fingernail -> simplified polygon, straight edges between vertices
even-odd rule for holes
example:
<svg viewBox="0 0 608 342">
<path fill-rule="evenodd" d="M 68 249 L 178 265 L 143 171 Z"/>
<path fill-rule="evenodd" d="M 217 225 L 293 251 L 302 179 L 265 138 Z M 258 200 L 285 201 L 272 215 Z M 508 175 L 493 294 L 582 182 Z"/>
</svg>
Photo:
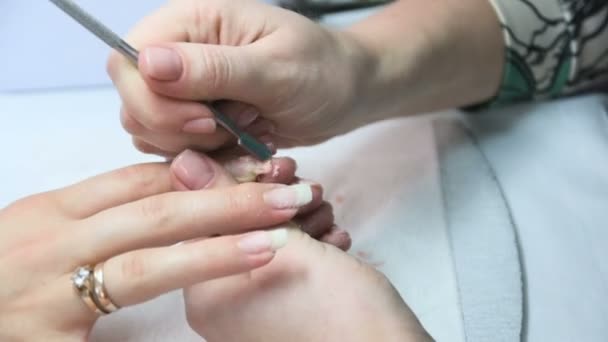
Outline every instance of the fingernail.
<svg viewBox="0 0 608 342">
<path fill-rule="evenodd" d="M 148 76 L 159 81 L 176 81 L 181 77 L 183 70 L 182 60 L 179 54 L 172 49 L 161 47 L 151 47 L 144 50 L 145 65 L 146 65 L 145 71 Z"/>
<path fill-rule="evenodd" d="M 215 175 L 213 167 L 208 159 L 190 150 L 186 150 L 175 159 L 172 165 L 175 174 L 185 187 L 191 190 L 197 190 L 205 188 L 212 180 Z"/>
<path fill-rule="evenodd" d="M 255 181 L 259 175 L 265 174 L 271 172 L 273 167 L 272 160 L 267 161 L 263 162 L 249 156 L 244 156 L 232 161 L 230 161 L 224 165 L 228 171 L 239 183 L 250 182 Z"/>
<path fill-rule="evenodd" d="M 287 244 L 288 236 L 288 230 L 283 228 L 270 231 L 263 231 L 251 233 L 239 240 L 237 244 L 238 248 L 248 254 L 258 254 L 270 251 L 275 251 L 283 247 Z"/>
<path fill-rule="evenodd" d="M 259 112 L 254 108 L 248 108 L 248 109 L 237 115 L 235 115 L 234 119 L 236 123 L 239 127 L 243 128 L 247 127 L 257 119 L 259 115 Z"/>
<path fill-rule="evenodd" d="M 311 186 L 306 184 L 297 184 L 273 189 L 265 193 L 263 196 L 265 203 L 276 209 L 295 209 L 309 204 L 313 198 L 313 194 Z"/>
<path fill-rule="evenodd" d="M 187 122 L 182 129 L 183 132 L 195 134 L 208 134 L 216 132 L 217 125 L 215 120 L 210 118 L 200 118 Z"/>
</svg>

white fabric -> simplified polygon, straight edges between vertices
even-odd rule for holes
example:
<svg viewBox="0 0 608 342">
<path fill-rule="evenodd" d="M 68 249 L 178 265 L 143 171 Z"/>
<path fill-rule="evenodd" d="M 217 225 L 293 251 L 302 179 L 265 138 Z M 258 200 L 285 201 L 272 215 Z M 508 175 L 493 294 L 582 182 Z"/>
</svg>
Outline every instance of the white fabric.
<svg viewBox="0 0 608 342">
<path fill-rule="evenodd" d="M 458 118 L 444 118 L 436 121 L 434 126 L 441 173 L 441 184 L 447 228 L 450 235 L 453 260 L 456 276 L 466 341 L 518 341 L 520 336 L 523 316 L 523 288 L 519 254 L 515 228 L 498 182 L 491 167 L 480 150 L 477 141 Z"/>
<path fill-rule="evenodd" d="M 488 116 L 481 114 L 471 118 L 469 125 L 479 140 L 482 149 L 493 166 L 502 185 L 520 236 L 526 289 L 524 339 L 528 341 L 608 341 L 608 117 L 605 97 L 590 96 L 541 105 L 525 105 L 495 112 Z"/>
</svg>

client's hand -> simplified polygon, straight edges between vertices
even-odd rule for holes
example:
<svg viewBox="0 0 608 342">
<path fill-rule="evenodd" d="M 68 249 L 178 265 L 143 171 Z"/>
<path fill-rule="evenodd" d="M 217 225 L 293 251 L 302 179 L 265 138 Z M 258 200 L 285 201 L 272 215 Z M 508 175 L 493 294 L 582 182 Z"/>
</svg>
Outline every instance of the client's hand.
<svg viewBox="0 0 608 342">
<path fill-rule="evenodd" d="M 113 311 L 113 305 L 122 307 L 144 302 L 171 290 L 186 287 L 213 279 L 248 271 L 267 264 L 275 255 L 274 251 L 286 244 L 287 232 L 283 229 L 243 233 L 247 231 L 280 225 L 290 220 L 302 211 L 309 211 L 322 203 L 320 189 L 304 184 L 293 186 L 251 183 L 216 190 L 217 185 L 229 178 L 226 171 L 210 159 L 198 155 L 194 170 L 186 155 L 174 162 L 173 168 L 161 163 L 139 165 L 101 175 L 69 187 L 25 198 L 0 211 L 0 341 L 82 341 L 86 339 L 93 324 L 99 316 L 93 310 Z M 261 178 L 276 179 L 293 177 L 295 165 L 287 160 L 276 160 L 266 166 L 248 167 L 243 161 L 230 164 L 237 176 L 243 176 L 243 171 L 256 174 L 267 173 L 265 167 L 284 166 L 283 171 L 267 174 Z M 186 187 L 183 175 L 197 175 L 194 181 L 201 191 L 174 192 L 175 188 Z"/>
<path fill-rule="evenodd" d="M 339 249 L 315 240 L 297 230 L 290 230 L 288 245 L 280 250 L 269 265 L 248 273 L 210 281 L 191 287 L 185 291 L 188 321 L 191 327 L 209 342 L 278 341 L 302 342 L 335 341 L 363 342 L 376 341 L 390 342 L 425 341 L 432 340 L 397 292 L 386 278 L 372 267 L 363 264 Z"/>
<path fill-rule="evenodd" d="M 296 229 L 290 230 L 288 243 L 268 266 L 246 273 L 204 282 L 185 289 L 184 294 L 190 326 L 209 342 L 220 341 L 289 341 L 293 342 L 336 341 L 427 341 L 431 339 L 388 280 L 381 273 L 343 252 L 350 247 L 350 237 L 346 232 L 332 227 L 333 218 L 330 207 L 325 204 L 315 212 L 300 215 L 296 220 L 307 235 Z M 193 166 L 204 161 L 200 156 L 186 152 L 174 161 L 173 166 L 176 171 L 183 169 L 180 165 L 187 164 L 194 170 Z M 191 173 L 176 172 L 176 177 L 187 185 L 179 188 L 195 190 L 201 187 L 192 181 L 198 177 Z M 234 180 L 229 177 L 214 180 L 214 186 L 233 186 Z M 310 236 L 319 237 L 328 244 L 314 240 Z M 289 182 L 289 177 L 282 177 L 284 182 Z"/>
</svg>

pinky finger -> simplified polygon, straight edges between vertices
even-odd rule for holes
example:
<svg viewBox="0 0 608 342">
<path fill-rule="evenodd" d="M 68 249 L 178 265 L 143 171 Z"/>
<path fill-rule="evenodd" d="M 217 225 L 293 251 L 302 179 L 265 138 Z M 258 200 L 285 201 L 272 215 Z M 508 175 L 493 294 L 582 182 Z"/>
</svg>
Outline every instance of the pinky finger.
<svg viewBox="0 0 608 342">
<path fill-rule="evenodd" d="M 118 306 L 128 306 L 144 302 L 171 291 L 189 286 L 209 280 L 251 271 L 267 264 L 273 259 L 276 250 L 284 246 L 287 241 L 288 234 L 286 229 L 277 229 L 270 231 L 259 231 L 237 236 L 225 236 L 194 241 L 168 247 L 139 250 L 123 254 L 108 260 L 104 265 L 104 276 L 107 293 Z"/>
<path fill-rule="evenodd" d="M 352 241 L 350 235 L 347 231 L 334 227 L 328 232 L 322 236 L 320 240 L 323 242 L 333 245 L 338 248 L 344 251 L 348 251 L 352 245 Z"/>
</svg>

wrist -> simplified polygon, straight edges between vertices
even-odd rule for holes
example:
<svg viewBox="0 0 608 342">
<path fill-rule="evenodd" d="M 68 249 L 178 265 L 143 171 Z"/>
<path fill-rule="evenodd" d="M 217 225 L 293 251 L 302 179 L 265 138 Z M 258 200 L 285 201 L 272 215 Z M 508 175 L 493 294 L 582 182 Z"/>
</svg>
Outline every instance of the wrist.
<svg viewBox="0 0 608 342">
<path fill-rule="evenodd" d="M 354 103 L 356 104 L 351 113 L 362 125 L 412 113 L 416 111 L 417 103 L 422 101 L 428 88 L 423 85 L 425 78 L 418 75 L 424 74 L 424 61 L 428 60 L 437 52 L 432 50 L 433 43 L 429 34 L 419 34 L 408 36 L 404 43 L 395 44 L 390 34 L 378 23 L 379 19 L 373 17 L 365 21 L 355 24 L 340 33 L 355 46 L 361 56 L 360 60 L 356 65 L 354 81 L 358 83 L 354 90 Z"/>
<path fill-rule="evenodd" d="M 436 2 L 412 1 L 398 1 L 377 14 L 346 29 L 343 34 L 358 45 L 367 59 L 366 67 L 358 70 L 357 105 L 356 111 L 367 122 L 464 106 L 487 100 L 495 95 L 501 80 L 504 61 L 503 38 L 497 16 L 491 5 L 485 0 L 445 0 Z M 466 21 L 461 18 L 474 18 L 478 20 Z"/>
<path fill-rule="evenodd" d="M 375 92 L 370 84 L 375 79 L 379 73 L 380 64 L 382 60 L 376 52 L 360 41 L 359 37 L 347 31 L 335 30 L 329 31 L 333 36 L 339 48 L 338 61 L 342 68 L 343 78 L 341 82 L 347 90 L 344 93 L 343 99 L 339 102 L 342 104 L 340 110 L 342 117 L 341 119 L 344 132 L 350 131 L 375 121 L 370 114 L 370 110 L 374 107 L 374 100 Z"/>
</svg>

